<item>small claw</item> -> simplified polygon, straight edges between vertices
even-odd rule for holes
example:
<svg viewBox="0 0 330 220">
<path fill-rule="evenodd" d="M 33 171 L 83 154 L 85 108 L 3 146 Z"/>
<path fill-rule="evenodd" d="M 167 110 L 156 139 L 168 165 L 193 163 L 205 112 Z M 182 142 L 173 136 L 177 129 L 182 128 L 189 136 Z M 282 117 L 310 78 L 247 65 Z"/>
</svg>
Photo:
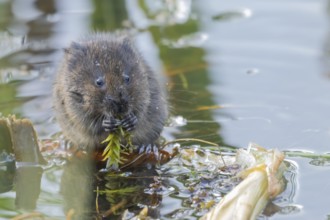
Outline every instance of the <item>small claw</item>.
<svg viewBox="0 0 330 220">
<path fill-rule="evenodd" d="M 132 113 L 131 113 L 127 115 L 121 122 L 122 127 L 127 131 L 132 131 L 135 127 L 137 123 L 138 120 L 136 116 Z"/>
<path fill-rule="evenodd" d="M 102 122 L 102 126 L 104 129 L 104 130 L 108 132 L 109 131 L 111 132 L 117 129 L 120 124 L 120 121 L 112 117 L 107 117 L 109 118 L 105 118 Z"/>
</svg>

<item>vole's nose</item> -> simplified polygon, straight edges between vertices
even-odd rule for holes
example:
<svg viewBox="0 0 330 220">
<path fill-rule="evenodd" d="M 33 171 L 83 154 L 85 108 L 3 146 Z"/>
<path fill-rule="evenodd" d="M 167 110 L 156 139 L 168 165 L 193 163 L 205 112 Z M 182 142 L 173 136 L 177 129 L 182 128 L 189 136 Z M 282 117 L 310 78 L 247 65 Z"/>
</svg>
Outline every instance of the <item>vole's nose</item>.
<svg viewBox="0 0 330 220">
<path fill-rule="evenodd" d="M 106 95 L 105 97 L 105 101 L 109 103 L 111 102 L 115 102 L 115 99 L 110 95 Z"/>
<path fill-rule="evenodd" d="M 128 102 L 127 98 L 121 97 L 118 99 L 113 98 L 113 96 L 109 95 L 108 94 L 105 98 L 106 105 L 109 111 L 113 112 L 116 115 L 118 115 L 126 113 L 128 110 Z"/>
<path fill-rule="evenodd" d="M 126 91 L 122 90 L 119 92 L 119 98 L 121 103 L 126 104 L 128 104 L 128 95 Z"/>
</svg>

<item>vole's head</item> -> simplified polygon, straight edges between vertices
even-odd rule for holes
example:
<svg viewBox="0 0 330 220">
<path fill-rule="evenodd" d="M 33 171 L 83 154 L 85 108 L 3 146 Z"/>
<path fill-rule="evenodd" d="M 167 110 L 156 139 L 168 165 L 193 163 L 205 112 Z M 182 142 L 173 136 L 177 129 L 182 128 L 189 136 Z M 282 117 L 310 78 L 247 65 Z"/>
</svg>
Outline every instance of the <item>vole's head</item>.
<svg viewBox="0 0 330 220">
<path fill-rule="evenodd" d="M 138 113 L 143 108 L 150 98 L 147 71 L 149 71 L 142 63 L 144 62 L 138 53 L 127 38 L 110 38 L 106 35 L 98 35 L 92 39 L 88 39 L 88 37 L 80 42 L 73 42 L 70 47 L 66 50 L 66 56 L 67 62 L 66 69 L 68 76 L 67 88 L 70 93 L 71 100 L 77 110 L 83 112 L 87 115 L 100 116 L 112 116 L 118 119 L 131 112 Z"/>
</svg>

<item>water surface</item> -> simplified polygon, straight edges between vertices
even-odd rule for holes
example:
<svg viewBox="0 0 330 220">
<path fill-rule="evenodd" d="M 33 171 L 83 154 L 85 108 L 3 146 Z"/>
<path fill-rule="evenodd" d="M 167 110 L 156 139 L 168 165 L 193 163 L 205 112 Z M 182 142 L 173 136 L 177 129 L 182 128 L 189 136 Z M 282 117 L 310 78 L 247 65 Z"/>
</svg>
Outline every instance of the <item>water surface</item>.
<svg viewBox="0 0 330 220">
<path fill-rule="evenodd" d="M 114 31 L 118 29 L 128 28 L 135 33 L 137 43 L 142 53 L 167 87 L 172 117 L 183 116 L 187 121 L 186 126 L 166 128 L 163 135 L 168 139 L 191 137 L 212 141 L 222 146 L 237 147 L 246 147 L 251 140 L 267 148 L 278 148 L 283 151 L 297 149 L 321 154 L 329 152 L 330 136 L 330 120 L 328 116 L 330 110 L 329 21 L 328 2 L 324 0 L 292 0 L 288 1 L 262 0 L 219 2 L 210 0 L 202 1 L 178 0 L 174 1 L 146 1 L 141 0 L 127 1 L 107 1 L 77 0 L 73 1 L 51 0 L 47 1 L 31 0 L 21 0 L 9 1 L 0 1 L 0 111 L 2 115 L 14 114 L 31 119 L 34 123 L 41 139 L 58 139 L 60 129 L 53 118 L 51 94 L 51 85 L 63 48 L 72 40 L 91 31 Z M 328 161 L 314 165 L 309 158 L 289 157 L 298 168 L 291 191 L 290 201 L 281 201 L 280 197 L 275 203 L 289 207 L 296 207 L 293 211 L 283 210 L 266 219 L 327 219 L 330 211 L 328 206 L 330 190 Z M 38 211 L 44 212 L 53 217 L 64 218 L 62 203 L 62 198 L 59 194 L 60 182 L 63 171 L 60 166 L 44 172 L 41 184 L 42 192 L 37 207 Z M 183 201 L 172 195 L 163 197 L 161 213 L 162 218 L 169 218 L 167 214 L 177 206 L 181 206 Z M 6 211 L 8 206 L 13 207 L 11 198 L 16 197 L 14 192 L 1 193 L 0 217 L 15 216 L 16 211 Z M 180 183 L 172 179 L 170 186 L 180 186 Z"/>
</svg>

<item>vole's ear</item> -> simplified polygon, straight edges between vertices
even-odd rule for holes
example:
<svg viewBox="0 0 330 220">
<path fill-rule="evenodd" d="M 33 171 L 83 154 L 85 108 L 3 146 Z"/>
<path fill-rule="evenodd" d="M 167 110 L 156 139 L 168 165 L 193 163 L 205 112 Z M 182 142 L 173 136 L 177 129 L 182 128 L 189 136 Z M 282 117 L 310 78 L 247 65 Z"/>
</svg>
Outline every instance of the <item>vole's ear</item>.
<svg viewBox="0 0 330 220">
<path fill-rule="evenodd" d="M 71 53 L 70 52 L 70 49 L 68 48 L 63 48 L 63 51 L 67 54 Z"/>
<path fill-rule="evenodd" d="M 125 45 L 129 46 L 133 43 L 132 42 L 131 38 L 126 36 L 126 37 L 123 38 L 123 45 Z"/>
<path fill-rule="evenodd" d="M 87 48 L 82 44 L 77 42 L 72 42 L 68 48 L 64 48 L 64 52 L 68 54 L 71 54 L 75 52 L 81 52 L 85 54 L 86 55 Z"/>
<path fill-rule="evenodd" d="M 124 51 L 129 54 L 133 52 L 134 50 L 132 44 L 132 39 L 128 37 L 124 37 L 122 41 L 122 46 L 121 46 L 123 50 Z"/>
</svg>

